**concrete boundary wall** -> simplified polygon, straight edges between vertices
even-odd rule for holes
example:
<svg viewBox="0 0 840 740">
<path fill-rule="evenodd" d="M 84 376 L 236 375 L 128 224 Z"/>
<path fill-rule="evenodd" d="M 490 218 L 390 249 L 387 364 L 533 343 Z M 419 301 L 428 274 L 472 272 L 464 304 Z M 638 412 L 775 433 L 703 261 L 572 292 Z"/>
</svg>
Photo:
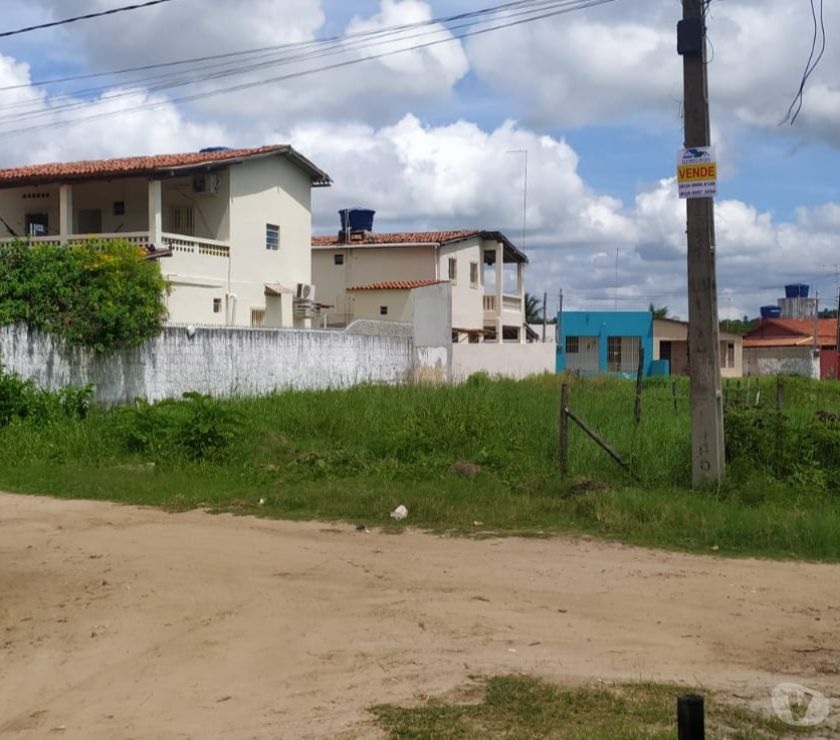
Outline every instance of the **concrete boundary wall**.
<svg viewBox="0 0 840 740">
<path fill-rule="evenodd" d="M 776 375 L 794 375 L 820 379 L 820 359 L 819 354 L 815 355 L 812 347 L 782 347 L 760 348 L 751 347 L 743 349 L 743 366 L 745 375 L 771 376 Z"/>
<path fill-rule="evenodd" d="M 466 380 L 472 373 L 485 372 L 492 376 L 500 376 L 518 379 L 538 374 L 555 372 L 556 354 L 556 347 L 553 342 L 523 344 L 515 343 L 480 343 L 476 344 L 462 343 L 454 344 L 452 348 L 453 362 L 453 381 L 458 382 Z"/>
<path fill-rule="evenodd" d="M 184 392 L 193 391 L 219 396 L 264 394 L 279 389 L 311 389 L 344 388 L 363 383 L 398 384 L 412 382 L 415 374 L 414 342 L 411 336 L 353 335 L 338 331 L 168 327 L 156 338 L 137 348 L 104 355 L 89 350 L 69 347 L 59 339 L 17 325 L 0 327 L 0 361 L 5 369 L 49 389 L 94 384 L 96 401 L 107 404 L 129 403 L 140 396 L 151 401 L 180 397 Z"/>
</svg>

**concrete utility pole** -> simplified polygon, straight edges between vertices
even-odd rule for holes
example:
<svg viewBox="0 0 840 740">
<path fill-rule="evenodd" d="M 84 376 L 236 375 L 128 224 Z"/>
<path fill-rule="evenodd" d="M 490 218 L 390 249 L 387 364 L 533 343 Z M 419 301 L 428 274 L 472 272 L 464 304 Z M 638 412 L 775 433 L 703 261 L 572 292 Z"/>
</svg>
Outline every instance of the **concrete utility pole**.
<svg viewBox="0 0 840 740">
<path fill-rule="evenodd" d="M 689 318 L 688 339 L 690 364 L 692 473 L 693 486 L 697 488 L 717 486 L 723 481 L 725 474 L 725 457 L 722 403 L 720 381 L 720 354 L 715 263 L 714 204 L 712 196 L 686 199 L 688 259 L 687 273 Z M 705 9 L 706 3 L 702 0 L 682 0 L 683 20 L 678 32 L 684 68 L 684 105 L 685 147 L 710 147 L 710 129 L 708 96 Z"/>
</svg>

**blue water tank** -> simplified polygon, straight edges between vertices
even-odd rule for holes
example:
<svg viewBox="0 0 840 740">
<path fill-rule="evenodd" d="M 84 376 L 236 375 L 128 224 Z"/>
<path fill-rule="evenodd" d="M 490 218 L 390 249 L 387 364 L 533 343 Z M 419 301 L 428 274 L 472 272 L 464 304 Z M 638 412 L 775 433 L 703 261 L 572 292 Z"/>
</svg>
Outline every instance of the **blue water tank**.
<svg viewBox="0 0 840 740">
<path fill-rule="evenodd" d="M 199 150 L 199 153 L 213 153 L 218 152 L 229 151 L 231 147 L 223 146 L 212 146 L 210 147 L 206 147 Z"/>
<path fill-rule="evenodd" d="M 785 286 L 785 293 L 787 298 L 807 298 L 809 294 L 809 285 L 800 283 L 795 284 L 789 284 Z"/>
<path fill-rule="evenodd" d="M 762 318 L 780 318 L 781 314 L 781 308 L 777 305 L 765 305 L 760 308 L 760 313 Z"/>
<path fill-rule="evenodd" d="M 352 231 L 372 231 L 373 227 L 375 211 L 373 210 L 361 208 L 351 208 L 339 211 L 341 222 L 341 230 L 345 232 L 348 228 Z"/>
</svg>

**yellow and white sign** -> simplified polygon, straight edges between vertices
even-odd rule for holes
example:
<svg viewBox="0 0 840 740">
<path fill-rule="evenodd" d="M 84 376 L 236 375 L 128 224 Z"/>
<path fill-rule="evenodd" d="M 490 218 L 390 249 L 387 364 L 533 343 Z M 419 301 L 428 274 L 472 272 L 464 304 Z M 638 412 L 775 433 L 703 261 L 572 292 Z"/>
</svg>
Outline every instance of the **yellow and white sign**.
<svg viewBox="0 0 840 740">
<path fill-rule="evenodd" d="M 714 147 L 693 147 L 679 150 L 677 160 L 677 178 L 680 198 L 699 198 L 712 197 L 716 195 L 717 174 Z"/>
</svg>

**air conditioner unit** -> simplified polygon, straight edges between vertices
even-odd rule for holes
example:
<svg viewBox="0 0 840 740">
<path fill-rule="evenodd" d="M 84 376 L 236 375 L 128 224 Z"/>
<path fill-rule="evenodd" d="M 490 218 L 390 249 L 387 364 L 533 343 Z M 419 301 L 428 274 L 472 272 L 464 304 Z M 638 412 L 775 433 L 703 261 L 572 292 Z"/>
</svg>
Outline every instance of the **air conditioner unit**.
<svg viewBox="0 0 840 740">
<path fill-rule="evenodd" d="M 222 179 L 220 175 L 216 174 L 206 174 L 193 177 L 193 193 L 206 194 L 214 195 L 219 193 L 221 189 Z"/>
<path fill-rule="evenodd" d="M 315 286 L 310 284 L 298 283 L 296 288 L 296 292 L 295 296 L 298 301 L 313 301 L 315 298 Z"/>
</svg>

